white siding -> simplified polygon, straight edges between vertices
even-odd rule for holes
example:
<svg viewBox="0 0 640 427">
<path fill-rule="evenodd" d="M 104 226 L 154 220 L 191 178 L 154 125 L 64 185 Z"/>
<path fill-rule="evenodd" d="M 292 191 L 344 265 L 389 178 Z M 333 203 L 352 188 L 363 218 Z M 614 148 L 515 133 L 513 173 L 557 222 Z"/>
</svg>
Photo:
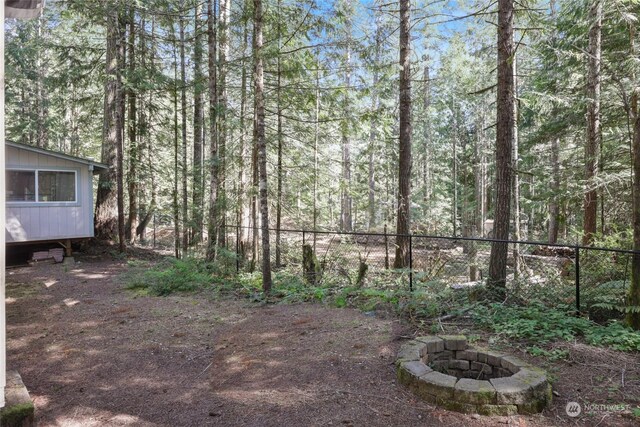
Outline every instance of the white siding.
<svg viewBox="0 0 640 427">
<path fill-rule="evenodd" d="M 17 168 L 76 170 L 77 174 L 77 203 L 66 204 L 62 203 L 39 203 L 35 204 L 25 203 L 7 203 L 5 231 L 7 242 L 17 242 L 74 238 L 93 237 L 92 175 L 88 165 L 81 163 L 7 146 L 6 151 L 6 169 Z"/>
</svg>

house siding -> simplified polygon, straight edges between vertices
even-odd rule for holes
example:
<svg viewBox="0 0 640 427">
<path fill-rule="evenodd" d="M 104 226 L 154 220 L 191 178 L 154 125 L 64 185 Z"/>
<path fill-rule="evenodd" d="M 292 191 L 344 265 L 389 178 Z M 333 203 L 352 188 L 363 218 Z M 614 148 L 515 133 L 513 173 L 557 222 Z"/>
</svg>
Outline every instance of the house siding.
<svg viewBox="0 0 640 427">
<path fill-rule="evenodd" d="M 77 172 L 76 190 L 77 194 L 75 203 L 6 203 L 6 213 L 5 234 L 8 243 L 76 238 L 93 237 L 93 228 L 92 217 L 93 213 L 92 174 L 86 164 L 13 147 L 6 146 L 6 169 L 18 168 L 33 169 L 73 170 Z"/>
</svg>

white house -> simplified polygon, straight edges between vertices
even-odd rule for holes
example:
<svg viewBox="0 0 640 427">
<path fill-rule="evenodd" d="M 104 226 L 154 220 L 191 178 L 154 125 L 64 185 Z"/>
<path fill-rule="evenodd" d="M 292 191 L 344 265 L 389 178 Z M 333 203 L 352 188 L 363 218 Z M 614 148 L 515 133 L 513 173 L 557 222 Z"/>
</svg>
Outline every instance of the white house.
<svg viewBox="0 0 640 427">
<path fill-rule="evenodd" d="M 53 241 L 67 242 L 71 240 L 93 237 L 94 233 L 93 216 L 93 175 L 107 169 L 105 165 L 89 160 L 14 142 L 6 141 L 5 146 L 6 211 L 5 236 L 8 245 L 19 243 Z"/>
</svg>

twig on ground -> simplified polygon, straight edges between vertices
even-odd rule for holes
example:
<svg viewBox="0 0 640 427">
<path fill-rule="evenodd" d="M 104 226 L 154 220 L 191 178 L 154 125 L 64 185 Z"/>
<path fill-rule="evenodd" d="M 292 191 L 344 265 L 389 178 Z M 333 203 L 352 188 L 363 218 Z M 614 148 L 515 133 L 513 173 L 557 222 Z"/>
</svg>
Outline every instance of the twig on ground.
<svg viewBox="0 0 640 427">
<path fill-rule="evenodd" d="M 439 323 L 440 322 L 444 320 L 449 320 L 453 318 L 458 317 L 468 312 L 476 307 L 476 304 L 473 305 L 462 310 L 456 313 L 452 313 L 447 315 L 441 316 L 436 319 Z"/>
<path fill-rule="evenodd" d="M 608 416 L 608 414 L 605 414 L 603 417 L 594 427 L 598 427 Z"/>
</svg>

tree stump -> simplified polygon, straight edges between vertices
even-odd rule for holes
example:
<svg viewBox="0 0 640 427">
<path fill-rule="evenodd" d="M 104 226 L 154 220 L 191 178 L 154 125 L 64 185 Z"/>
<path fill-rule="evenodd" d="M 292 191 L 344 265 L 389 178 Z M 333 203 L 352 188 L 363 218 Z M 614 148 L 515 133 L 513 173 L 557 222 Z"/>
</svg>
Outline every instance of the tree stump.
<svg viewBox="0 0 640 427">
<path fill-rule="evenodd" d="M 303 269 L 305 280 L 311 285 L 316 285 L 319 283 L 322 272 L 321 266 L 310 244 L 303 244 Z"/>
</svg>

